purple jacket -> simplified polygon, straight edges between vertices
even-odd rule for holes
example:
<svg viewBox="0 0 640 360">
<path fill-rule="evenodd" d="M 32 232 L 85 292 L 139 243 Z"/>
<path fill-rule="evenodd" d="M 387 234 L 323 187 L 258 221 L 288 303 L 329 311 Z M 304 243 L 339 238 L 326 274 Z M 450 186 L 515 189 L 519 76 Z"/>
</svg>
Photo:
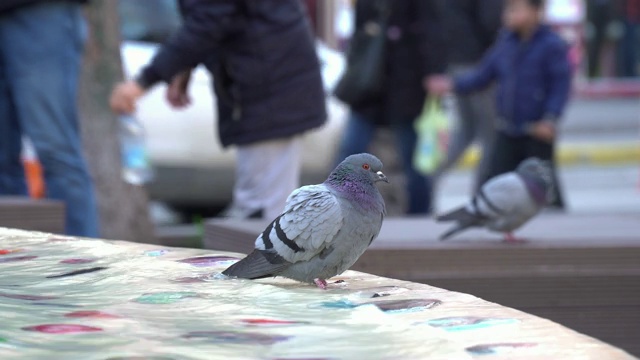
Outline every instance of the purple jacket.
<svg viewBox="0 0 640 360">
<path fill-rule="evenodd" d="M 481 62 L 475 69 L 455 79 L 455 91 L 459 93 L 467 93 L 482 89 L 493 83 L 497 83 L 496 102 L 500 130 L 512 135 L 522 135 L 527 133 L 530 125 L 534 122 L 541 120 L 557 121 L 561 117 L 569 98 L 571 86 L 571 71 L 568 56 L 568 46 L 555 32 L 546 26 L 540 26 L 529 40 L 524 42 L 513 32 L 505 31 Z"/>
</svg>

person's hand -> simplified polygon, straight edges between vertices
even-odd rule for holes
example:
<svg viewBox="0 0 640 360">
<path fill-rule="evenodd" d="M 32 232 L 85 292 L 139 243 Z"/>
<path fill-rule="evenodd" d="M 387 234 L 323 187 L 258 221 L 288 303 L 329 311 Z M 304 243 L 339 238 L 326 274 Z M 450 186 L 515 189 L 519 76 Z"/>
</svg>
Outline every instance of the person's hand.
<svg viewBox="0 0 640 360">
<path fill-rule="evenodd" d="M 144 95 L 145 91 L 136 81 L 131 80 L 129 81 L 123 82 L 115 86 L 111 94 L 110 101 L 110 106 L 113 111 L 118 114 L 131 113 L 135 112 L 136 106 L 136 102 L 140 97 Z"/>
<path fill-rule="evenodd" d="M 166 97 L 167 101 L 175 108 L 182 108 L 187 106 L 191 104 L 191 99 L 188 93 L 188 87 L 191 75 L 191 69 L 178 74 L 172 80 L 168 87 L 167 86 Z"/>
<path fill-rule="evenodd" d="M 550 121 L 546 120 L 542 120 L 533 124 L 530 129 L 530 134 L 537 139 L 547 142 L 553 142 L 556 136 L 556 127 L 554 123 Z"/>
<path fill-rule="evenodd" d="M 453 89 L 453 84 L 451 78 L 445 75 L 433 75 L 425 78 L 423 85 L 428 93 L 437 96 L 442 96 L 452 91 Z"/>
</svg>

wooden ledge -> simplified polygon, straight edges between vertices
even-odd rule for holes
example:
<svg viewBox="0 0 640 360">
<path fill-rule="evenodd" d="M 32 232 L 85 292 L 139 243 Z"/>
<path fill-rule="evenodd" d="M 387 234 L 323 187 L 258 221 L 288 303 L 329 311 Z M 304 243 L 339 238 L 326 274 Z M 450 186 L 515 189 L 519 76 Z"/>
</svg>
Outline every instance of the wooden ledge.
<svg viewBox="0 0 640 360">
<path fill-rule="evenodd" d="M 4 227 L 17 228 L 34 231 L 40 231 L 60 234 L 65 232 L 65 208 L 63 203 L 58 201 L 42 199 L 33 199 L 26 197 L 8 197 L 0 196 L 0 226 Z"/>
</svg>

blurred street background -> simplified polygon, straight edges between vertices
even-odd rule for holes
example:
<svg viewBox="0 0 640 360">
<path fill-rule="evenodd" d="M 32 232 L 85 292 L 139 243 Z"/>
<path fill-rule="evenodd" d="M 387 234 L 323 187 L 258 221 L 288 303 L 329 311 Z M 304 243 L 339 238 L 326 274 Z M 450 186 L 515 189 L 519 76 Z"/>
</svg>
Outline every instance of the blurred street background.
<svg viewBox="0 0 640 360">
<path fill-rule="evenodd" d="M 580 68 L 576 75 L 573 98 L 563 119 L 558 156 L 559 174 L 568 205 L 567 212 L 640 212 L 640 81 L 638 77 L 625 75 L 620 65 L 620 48 L 626 45 L 622 30 L 625 13 L 611 15 L 606 24 L 608 31 L 594 59 L 591 49 L 595 46 L 595 24 L 587 12 L 590 1 L 548 0 L 547 20 L 569 41 L 580 58 Z M 228 193 L 219 189 L 230 188 L 234 179 L 223 174 L 231 174 L 232 156 L 209 141 L 215 129 L 210 127 L 210 118 L 215 115 L 210 108 L 209 94 L 195 84 L 195 108 L 179 114 L 163 108 L 160 88 L 141 104 L 140 116 L 149 129 L 150 150 L 158 175 L 156 182 L 150 185 L 152 217 L 155 223 L 165 225 L 190 222 L 200 218 L 214 215 L 226 205 Z M 353 28 L 353 3 L 347 0 L 318 1 L 306 0 L 308 10 L 317 36 L 326 88 L 331 89 L 344 69 L 343 53 Z M 168 33 L 167 24 L 177 24 L 177 20 L 158 22 L 163 17 L 172 17 L 172 1 L 154 0 L 158 2 L 159 16 L 152 17 L 138 9 L 138 5 L 122 1 L 121 16 L 124 36 L 130 40 L 123 49 L 123 58 L 127 73 L 133 74 L 149 55 L 147 39 L 160 39 Z M 330 165 L 333 150 L 349 109 L 329 97 L 330 122 L 326 129 L 307 138 L 303 171 L 303 183 L 320 182 Z M 477 164 L 478 154 L 475 146 L 466 155 L 456 169 L 445 176 L 437 187 L 435 195 L 436 211 L 442 211 L 464 202 L 470 194 L 473 167 Z M 400 215 L 403 202 L 401 187 L 396 180 L 392 193 L 386 195 L 391 215 Z M 392 153 L 391 136 L 383 132 L 377 139 L 375 150 L 381 154 L 387 146 Z M 175 186 L 175 178 L 186 171 L 190 174 L 191 186 Z M 190 141 L 183 141 L 178 137 L 167 144 L 167 136 L 170 132 L 187 135 L 187 127 L 191 128 Z M 402 173 L 393 160 L 387 167 L 398 179 Z M 311 161 L 310 153 L 321 154 L 321 160 Z M 611 1 L 612 6 L 622 7 L 627 3 Z M 316 152 L 319 141 L 325 151 Z M 205 78 L 201 86 L 209 86 Z M 194 136 L 194 127 L 201 130 Z M 598 67 L 588 64 L 598 61 Z M 638 40 L 637 28 L 634 34 Z"/>
<path fill-rule="evenodd" d="M 563 124 L 558 156 L 560 167 L 559 174 L 568 206 L 565 212 L 573 214 L 640 214 L 640 101 L 635 97 L 623 97 L 610 94 L 598 98 L 578 97 L 573 100 Z M 178 245 L 187 238 L 190 246 L 199 246 L 202 231 L 198 221 L 204 217 L 198 213 L 213 214 L 219 207 L 199 208 L 193 212 L 181 213 L 161 202 L 155 201 L 150 204 L 152 220 L 158 225 L 159 240 L 172 245 Z M 454 208 L 468 201 L 472 187 L 472 172 L 477 161 L 477 150 L 474 146 L 456 169 L 444 176 L 436 188 L 435 197 L 436 212 L 441 212 Z M 391 217 L 402 215 L 401 209 L 403 205 L 400 169 L 391 165 L 394 181 L 391 192 L 387 189 L 386 199 Z M 377 140 L 376 146 L 389 148 L 390 134 L 383 133 Z M 544 216 L 535 221 L 544 221 Z"/>
<path fill-rule="evenodd" d="M 638 75 L 640 56 L 630 56 L 635 61 L 629 73 L 627 54 L 638 55 L 640 40 L 633 0 L 594 1 L 590 0 L 547 0 L 546 19 L 571 45 L 571 53 L 577 63 L 572 100 L 562 121 L 558 152 L 559 174 L 566 197 L 568 212 L 640 212 L 640 79 Z M 140 102 L 136 115 L 146 129 L 146 139 L 155 177 L 148 187 L 151 221 L 163 229 L 176 225 L 193 224 L 188 232 L 194 233 L 202 219 L 218 215 L 230 202 L 234 180 L 235 153 L 233 148 L 224 150 L 217 139 L 217 117 L 210 87 L 212 78 L 200 66 L 195 72 L 189 91 L 194 104 L 186 110 L 175 111 L 164 101 L 165 86 L 157 86 Z M 344 53 L 353 30 L 353 2 L 349 0 L 304 0 L 317 40 L 317 47 L 327 97 L 328 123 L 320 130 L 311 132 L 304 137 L 302 175 L 302 184 L 322 182 L 332 167 L 336 151 L 350 110 L 330 94 L 345 68 Z M 124 76 L 131 79 L 151 59 L 158 46 L 181 25 L 175 0 L 118 0 L 114 21 L 120 33 L 120 51 Z M 444 176 L 434 194 L 436 211 L 443 211 L 462 203 L 470 196 L 472 172 L 477 163 L 478 153 L 474 146 L 463 158 L 455 169 Z M 381 130 L 371 151 L 382 158 L 394 186 L 384 190 L 390 216 L 399 216 L 404 203 L 402 174 L 391 143 L 392 135 Z M 33 197 L 40 198 L 45 192 L 35 153 L 27 145 L 23 154 Z M 593 18 L 599 11 L 589 10 L 591 6 L 603 4 L 617 10 L 607 14 L 607 18 Z"/>
</svg>

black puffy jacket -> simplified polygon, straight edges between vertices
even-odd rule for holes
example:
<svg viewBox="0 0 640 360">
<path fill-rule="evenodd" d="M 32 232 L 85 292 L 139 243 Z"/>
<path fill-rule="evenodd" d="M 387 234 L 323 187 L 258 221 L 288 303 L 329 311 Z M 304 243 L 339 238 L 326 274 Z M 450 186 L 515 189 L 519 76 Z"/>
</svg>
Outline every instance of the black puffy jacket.
<svg viewBox="0 0 640 360">
<path fill-rule="evenodd" d="M 384 56 L 385 67 L 384 82 L 385 92 L 378 98 L 371 98 L 352 108 L 381 126 L 394 123 L 413 121 L 420 113 L 425 101 L 426 93 L 423 87 L 423 79 L 429 75 L 444 73 L 446 68 L 446 58 L 442 18 L 443 8 L 448 0 L 387 0 L 390 11 L 388 22 L 389 26 L 386 50 Z M 361 0 L 356 2 L 355 17 L 355 32 L 367 31 L 369 21 L 379 16 L 373 1 Z"/>
<path fill-rule="evenodd" d="M 450 65 L 471 65 L 477 63 L 496 40 L 502 24 L 502 11 L 505 0 L 449 0 L 444 13 L 445 33 L 447 37 L 447 60 Z"/>
<path fill-rule="evenodd" d="M 20 8 L 25 6 L 32 5 L 38 3 L 50 2 L 59 1 L 67 1 L 81 3 L 85 3 L 89 0 L 0 0 L 0 14 Z"/>
<path fill-rule="evenodd" d="M 138 77 L 138 81 L 147 88 L 160 81 L 168 82 L 181 71 L 203 64 L 213 73 L 219 116 L 219 137 L 223 146 L 235 144 L 240 145 L 295 135 L 322 125 L 326 119 L 325 98 L 319 64 L 312 36 L 301 1 L 296 0 L 181 0 L 179 4 L 183 17 L 183 25 L 162 47 L 151 62 Z"/>
</svg>

